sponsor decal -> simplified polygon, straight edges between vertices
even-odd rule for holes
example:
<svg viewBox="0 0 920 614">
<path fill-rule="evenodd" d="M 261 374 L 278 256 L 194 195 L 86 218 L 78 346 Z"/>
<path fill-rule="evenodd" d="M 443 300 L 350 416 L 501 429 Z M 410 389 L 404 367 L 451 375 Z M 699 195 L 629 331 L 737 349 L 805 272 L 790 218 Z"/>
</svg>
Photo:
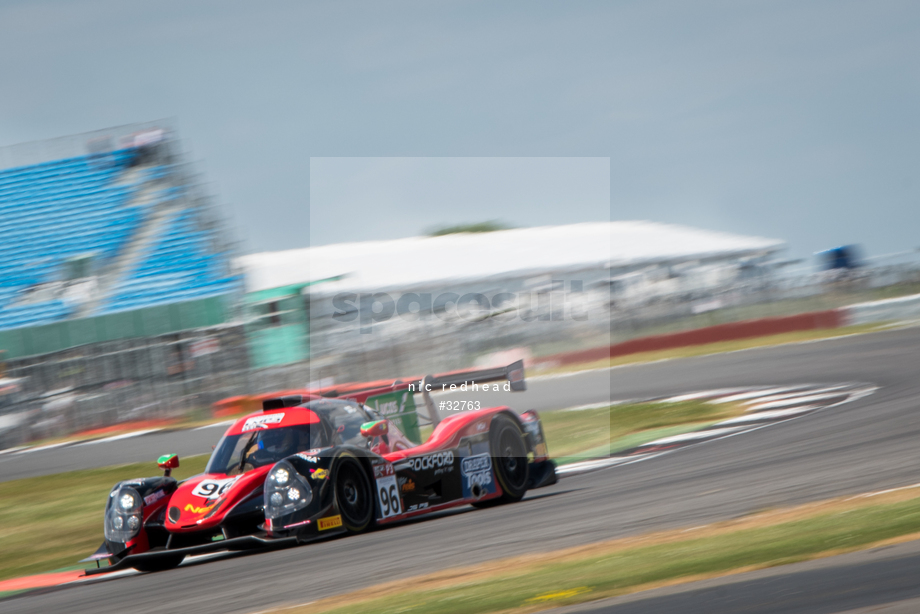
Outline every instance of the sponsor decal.
<svg viewBox="0 0 920 614">
<path fill-rule="evenodd" d="M 321 518 L 318 521 L 318 530 L 321 531 L 341 527 L 342 525 L 342 520 L 340 515 L 336 515 L 331 517 Z"/>
<path fill-rule="evenodd" d="M 311 469 L 311 474 L 310 474 L 313 479 L 319 480 L 328 479 L 328 470 L 320 468 L 315 470 Z"/>
<path fill-rule="evenodd" d="M 483 471 L 466 476 L 470 489 L 475 485 L 479 485 L 481 487 L 486 487 L 492 484 L 492 475 L 491 471 Z"/>
<path fill-rule="evenodd" d="M 402 484 L 401 488 L 403 492 L 410 492 L 414 491 L 416 486 L 413 480 L 409 479 L 409 480 Z"/>
<path fill-rule="evenodd" d="M 464 458 L 461 460 L 461 470 L 463 474 L 468 475 L 486 470 L 490 470 L 492 466 L 489 454 L 481 454 Z"/>
<path fill-rule="evenodd" d="M 395 472 L 392 464 L 388 463 L 382 463 L 380 464 L 374 465 L 375 480 L 385 476 L 394 475 Z"/>
<path fill-rule="evenodd" d="M 487 428 L 487 424 L 483 421 L 481 421 L 476 424 L 476 431 L 478 432 L 482 432 L 486 430 Z"/>
<path fill-rule="evenodd" d="M 234 477 L 222 479 L 207 479 L 203 480 L 193 489 L 192 494 L 207 499 L 211 499 L 219 497 L 226 493 L 240 476 L 234 476 Z"/>
<path fill-rule="evenodd" d="M 160 489 L 149 495 L 144 498 L 145 505 L 149 505 L 163 498 L 166 494 L 164 490 Z"/>
<path fill-rule="evenodd" d="M 270 428 L 270 425 L 278 425 L 283 419 L 285 414 L 283 412 L 277 413 L 257 416 L 247 419 L 240 432 L 245 432 L 262 429 L 266 429 Z"/>
<path fill-rule="evenodd" d="M 316 448 L 307 450 L 302 452 L 303 454 L 310 455 L 316 455 L 325 450 L 329 449 L 331 447 L 326 447 L 322 448 Z"/>
<path fill-rule="evenodd" d="M 201 514 L 206 512 L 210 510 L 213 506 L 213 505 L 202 507 L 198 507 L 191 504 L 187 504 L 184 509 L 184 511 L 189 512 L 196 514 Z"/>
<path fill-rule="evenodd" d="M 429 503 L 425 502 L 426 503 L 422 503 L 409 506 L 410 507 L 406 510 L 409 512 L 421 510 L 428 508 Z"/>
<path fill-rule="evenodd" d="M 491 456 L 487 453 L 466 457 L 461 460 L 461 471 L 464 477 L 464 497 L 472 497 L 472 488 L 478 485 L 483 492 L 490 495 L 495 489 L 493 482 Z"/>
<path fill-rule="evenodd" d="M 378 413 L 382 416 L 389 416 L 403 413 L 407 395 L 403 394 L 393 400 L 382 402 L 378 400 L 375 404 L 377 413 Z"/>
<path fill-rule="evenodd" d="M 297 456 L 306 461 L 312 463 L 317 463 L 319 459 L 315 456 L 308 455 L 304 453 L 298 453 Z"/>
<path fill-rule="evenodd" d="M 435 469 L 443 469 L 449 472 L 453 467 L 454 456 L 452 451 L 447 451 L 409 459 L 409 466 L 416 471 Z"/>
</svg>

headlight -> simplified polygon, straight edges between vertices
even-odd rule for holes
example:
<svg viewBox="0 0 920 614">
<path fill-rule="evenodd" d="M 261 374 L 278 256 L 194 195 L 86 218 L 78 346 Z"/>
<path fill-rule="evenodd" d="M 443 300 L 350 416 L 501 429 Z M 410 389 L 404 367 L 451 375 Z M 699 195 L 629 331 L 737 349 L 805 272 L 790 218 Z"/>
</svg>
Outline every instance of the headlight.
<svg viewBox="0 0 920 614">
<path fill-rule="evenodd" d="M 126 543 L 139 533 L 142 523 L 142 499 L 135 489 L 128 487 L 119 487 L 112 495 L 105 514 L 104 527 L 105 538 L 113 542 Z"/>
<path fill-rule="evenodd" d="M 290 472 L 286 468 L 282 467 L 276 467 L 272 472 L 271 477 L 272 481 L 280 486 L 280 485 L 286 485 L 290 478 Z"/>
<path fill-rule="evenodd" d="M 124 492 L 118 499 L 119 505 L 122 510 L 126 512 L 130 512 L 136 510 L 134 509 L 138 507 L 137 503 L 139 497 L 135 497 L 134 493 L 128 492 Z"/>
<path fill-rule="evenodd" d="M 312 502 L 313 496 L 312 489 L 303 478 L 299 475 L 291 464 L 286 461 L 281 461 L 274 466 L 270 472 L 264 488 L 264 511 L 266 518 L 272 519 L 287 515 L 304 508 Z"/>
</svg>

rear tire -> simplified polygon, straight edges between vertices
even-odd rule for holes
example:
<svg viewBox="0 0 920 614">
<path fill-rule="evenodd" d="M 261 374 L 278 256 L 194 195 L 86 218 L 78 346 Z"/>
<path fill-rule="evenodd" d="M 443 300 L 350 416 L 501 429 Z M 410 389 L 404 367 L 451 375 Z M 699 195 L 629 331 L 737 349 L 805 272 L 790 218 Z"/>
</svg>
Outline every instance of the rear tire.
<svg viewBox="0 0 920 614">
<path fill-rule="evenodd" d="M 159 557 L 140 561 L 132 564 L 133 569 L 143 572 L 153 572 L 169 570 L 179 566 L 185 558 L 185 554 L 175 554 L 177 555 Z"/>
<path fill-rule="evenodd" d="M 490 448 L 496 476 L 503 492 L 501 497 L 493 500 L 497 503 L 509 503 L 516 502 L 522 499 L 526 492 L 529 478 L 529 465 L 525 440 L 518 424 L 509 417 L 499 414 L 492 419 L 489 434 Z"/>
<path fill-rule="evenodd" d="M 367 529 L 371 524 L 374 518 L 375 502 L 374 495 L 366 472 L 357 459 L 349 454 L 343 454 L 339 458 L 334 471 L 334 483 L 336 500 L 344 527 L 351 533 L 359 533 Z"/>
</svg>

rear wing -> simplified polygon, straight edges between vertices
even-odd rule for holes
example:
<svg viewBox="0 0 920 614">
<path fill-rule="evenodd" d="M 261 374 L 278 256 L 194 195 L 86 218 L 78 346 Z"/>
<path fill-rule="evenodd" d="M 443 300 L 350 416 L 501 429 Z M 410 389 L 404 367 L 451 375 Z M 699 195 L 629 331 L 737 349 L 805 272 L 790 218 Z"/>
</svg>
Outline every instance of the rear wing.
<svg viewBox="0 0 920 614">
<path fill-rule="evenodd" d="M 446 391 L 455 386 L 470 386 L 476 384 L 505 380 L 509 382 L 511 391 L 522 391 L 526 390 L 523 361 L 519 360 L 507 366 L 489 369 L 454 372 L 441 375 L 427 375 L 418 382 L 421 387 L 419 391 L 431 392 L 436 391 Z"/>
<path fill-rule="evenodd" d="M 523 360 L 519 360 L 507 366 L 488 369 L 459 371 L 436 375 L 417 376 L 409 378 L 340 385 L 310 390 L 310 394 L 330 398 L 348 398 L 362 403 L 371 396 L 378 394 L 400 390 L 407 390 L 411 392 L 430 392 L 449 391 L 452 386 L 458 387 L 462 385 L 468 386 L 503 380 L 508 380 L 511 391 L 526 391 Z"/>
<path fill-rule="evenodd" d="M 347 399 L 370 406 L 387 419 L 396 421 L 405 435 L 420 444 L 419 416 L 414 397 L 417 392 L 422 395 L 428 419 L 435 428 L 440 423 L 440 415 L 430 395 L 434 392 L 467 391 L 477 391 L 479 385 L 505 380 L 508 385 L 501 388 L 511 391 L 526 391 L 523 361 L 519 360 L 505 367 L 461 371 L 399 379 L 347 384 L 316 389 L 290 390 L 259 395 L 252 400 L 260 401 L 263 411 L 296 406 L 308 401 L 323 398 L 334 398 Z"/>
<path fill-rule="evenodd" d="M 523 361 L 519 360 L 505 367 L 457 372 L 440 375 L 430 375 L 426 376 L 414 384 L 409 384 L 411 390 L 418 391 L 422 393 L 427 412 L 432 423 L 436 428 L 440 421 L 440 415 L 430 396 L 430 392 L 446 392 L 496 381 L 508 380 L 510 391 L 522 391 L 526 390 Z"/>
<path fill-rule="evenodd" d="M 385 417 L 399 421 L 402 431 L 411 439 L 420 441 L 418 416 L 413 394 L 421 393 L 427 412 L 427 417 L 436 428 L 440 421 L 440 416 L 430 396 L 434 392 L 449 392 L 498 381 L 508 381 L 507 391 L 526 391 L 523 360 L 519 360 L 505 367 L 461 371 L 399 379 L 349 384 L 306 391 L 313 398 L 320 397 L 349 399 L 372 407 Z M 284 402 L 279 400 L 265 399 L 275 405 Z"/>
</svg>

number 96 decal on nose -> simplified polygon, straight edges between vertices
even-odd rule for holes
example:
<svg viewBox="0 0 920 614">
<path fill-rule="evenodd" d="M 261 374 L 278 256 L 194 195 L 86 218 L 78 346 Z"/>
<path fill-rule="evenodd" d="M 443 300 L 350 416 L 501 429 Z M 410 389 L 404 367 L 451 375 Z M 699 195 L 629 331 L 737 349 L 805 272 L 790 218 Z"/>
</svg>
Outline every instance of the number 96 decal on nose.
<svg viewBox="0 0 920 614">
<path fill-rule="evenodd" d="M 192 492 L 193 495 L 202 497 L 209 499 L 221 496 L 232 487 L 233 483 L 237 480 L 239 476 L 223 479 L 206 479 L 201 481 Z"/>
</svg>

